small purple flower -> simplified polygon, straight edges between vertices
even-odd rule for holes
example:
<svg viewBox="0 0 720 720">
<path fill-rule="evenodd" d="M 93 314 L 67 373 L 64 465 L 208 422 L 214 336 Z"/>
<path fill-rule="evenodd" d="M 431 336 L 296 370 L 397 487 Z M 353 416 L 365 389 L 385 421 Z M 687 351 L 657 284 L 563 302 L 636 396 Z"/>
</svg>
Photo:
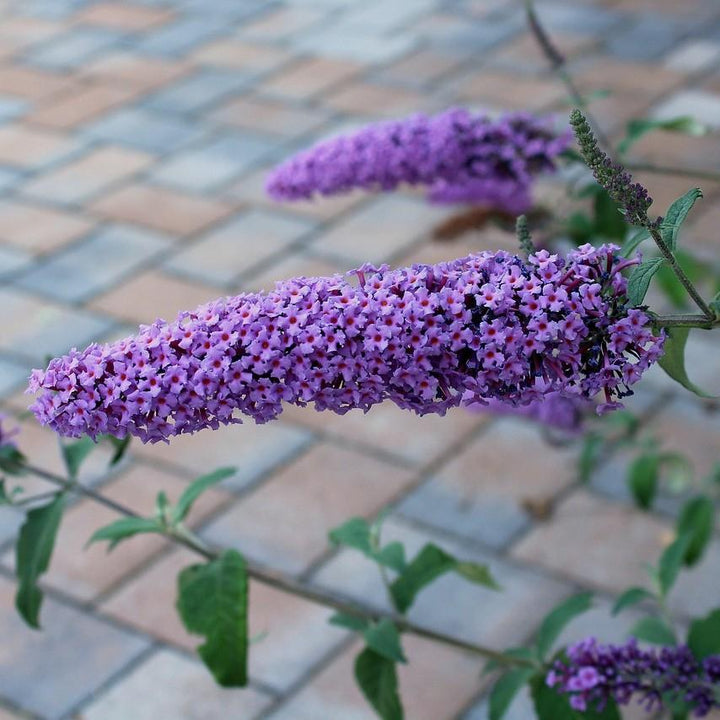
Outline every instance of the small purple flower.
<svg viewBox="0 0 720 720">
<path fill-rule="evenodd" d="M 648 712 L 660 710 L 664 704 L 679 701 L 686 703 L 699 718 L 720 707 L 716 694 L 717 685 L 720 680 L 720 656 L 712 656 L 698 662 L 687 646 L 641 649 L 634 638 L 620 646 L 598 644 L 594 638 L 588 638 L 568 648 L 566 659 L 557 660 L 545 679 L 547 684 L 568 695 L 573 708 L 583 711 L 590 707 L 602 709 L 611 698 L 620 704 L 627 704 L 634 698 L 643 705 Z"/>
<path fill-rule="evenodd" d="M 404 119 L 371 124 L 354 133 L 325 140 L 285 161 L 272 172 L 267 183 L 267 191 L 275 200 L 288 201 L 312 198 L 315 194 L 332 195 L 347 192 L 354 188 L 389 191 L 403 183 L 429 186 L 429 198 L 436 202 L 486 204 L 518 215 L 531 206 L 530 192 L 533 179 L 542 172 L 552 172 L 556 169 L 555 158 L 568 147 L 571 137 L 569 132 L 555 134 L 550 119 L 537 117 L 527 113 L 513 113 L 496 120 L 457 107 L 432 117 L 416 115 Z"/>
<path fill-rule="evenodd" d="M 564 258 L 541 251 L 527 261 L 503 251 L 481 253 L 439 265 L 420 265 L 394 270 L 364 266 L 345 277 L 299 278 L 279 283 L 274 291 L 217 300 L 178 317 L 175 322 L 156 321 L 133 337 L 109 344 L 92 346 L 51 361 L 46 371 L 34 370 L 29 390 L 39 394 L 32 408 L 38 420 L 65 436 L 134 435 L 151 442 L 239 421 L 243 414 L 262 424 L 279 416 L 285 402 L 343 414 L 354 407 L 366 410 L 387 399 L 418 414 L 440 413 L 460 404 L 491 403 L 522 407 L 556 396 L 587 401 L 602 391 L 607 402 L 630 393 L 628 379 L 636 380 L 660 356 L 665 336 L 653 334 L 649 316 L 628 306 L 625 278 L 615 270 L 617 248 L 584 246 Z M 623 332 L 622 352 L 612 341 L 617 332 Z M 549 306 L 549 297 L 558 298 L 555 311 Z M 530 309 L 528 298 L 540 301 Z M 593 302 L 582 303 L 590 292 Z M 572 333 L 564 331 L 571 320 Z"/>
</svg>

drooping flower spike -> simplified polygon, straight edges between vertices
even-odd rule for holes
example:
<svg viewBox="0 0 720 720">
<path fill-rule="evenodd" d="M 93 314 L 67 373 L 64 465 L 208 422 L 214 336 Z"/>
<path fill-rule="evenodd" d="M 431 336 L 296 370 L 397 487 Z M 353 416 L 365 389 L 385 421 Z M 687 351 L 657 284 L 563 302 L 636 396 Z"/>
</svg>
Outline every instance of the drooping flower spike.
<svg viewBox="0 0 720 720">
<path fill-rule="evenodd" d="M 244 414 L 261 423 L 279 416 L 284 402 L 343 413 L 352 408 L 368 409 L 386 399 L 419 414 L 441 413 L 456 405 L 493 400 L 521 406 L 555 393 L 590 398 L 603 391 L 609 409 L 661 354 L 664 337 L 653 335 L 647 313 L 627 306 L 626 281 L 619 271 L 629 263 L 616 258 L 616 248 L 585 245 L 564 258 L 541 251 L 524 260 L 506 252 L 485 252 L 447 263 L 391 270 L 364 266 L 345 277 L 299 278 L 277 284 L 275 291 L 221 299 L 180 315 L 174 323 L 159 321 L 141 328 L 136 336 L 105 345 L 94 345 L 51 361 L 46 371 L 33 371 L 29 391 L 40 393 L 32 407 L 39 421 L 68 436 L 129 433 L 151 442 L 239 421 Z"/>
<path fill-rule="evenodd" d="M 354 188 L 389 191 L 403 183 L 428 186 L 431 200 L 451 203 L 464 202 L 484 204 L 518 214 L 531 206 L 530 192 L 533 179 L 541 173 L 555 171 L 555 158 L 570 144 L 571 133 L 554 133 L 551 120 L 526 113 L 513 113 L 496 120 L 457 107 L 432 117 L 415 115 L 405 119 L 375 123 L 352 133 L 323 141 L 285 161 L 272 172 L 267 183 L 267 191 L 275 200 L 290 201 L 310 198 L 317 194 L 332 195 L 347 192 Z"/>
<path fill-rule="evenodd" d="M 547 684 L 568 695 L 573 708 L 582 712 L 591 709 L 601 710 L 611 698 L 623 706 L 634 699 L 642 704 L 648 712 L 656 712 L 679 701 L 686 703 L 697 717 L 704 717 L 713 709 L 720 708 L 716 690 L 720 681 L 720 656 L 710 656 L 699 662 L 686 646 L 641 649 L 634 638 L 620 646 L 598 644 L 594 638 L 588 638 L 568 648 L 567 658 L 558 660 L 547 677 Z"/>
</svg>

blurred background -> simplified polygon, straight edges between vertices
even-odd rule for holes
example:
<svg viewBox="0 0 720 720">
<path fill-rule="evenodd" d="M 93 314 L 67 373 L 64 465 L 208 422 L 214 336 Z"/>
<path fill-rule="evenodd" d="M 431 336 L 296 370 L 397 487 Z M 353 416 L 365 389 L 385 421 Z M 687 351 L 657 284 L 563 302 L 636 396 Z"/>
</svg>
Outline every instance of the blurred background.
<svg viewBox="0 0 720 720">
<path fill-rule="evenodd" d="M 56 438 L 24 415 L 28 370 L 74 346 L 125 336 L 144 323 L 237 291 L 271 288 L 276 279 L 344 271 L 364 262 L 437 262 L 481 249 L 516 248 L 507 217 L 458 219 L 459 208 L 430 206 L 420 193 L 366 194 L 281 206 L 264 197 L 263 180 L 272 165 L 319 138 L 375 120 L 463 105 L 476 109 L 568 113 L 567 93 L 527 32 L 520 0 L 129 0 L 3 0 L 0 23 L 0 407 L 20 424 L 19 446 L 37 465 L 62 472 Z M 669 491 L 654 513 L 634 509 L 623 478 L 634 452 L 603 453 L 589 483 L 578 483 L 577 459 L 582 445 L 518 418 L 498 418 L 462 410 L 422 419 L 387 406 L 339 417 L 293 407 L 270 426 L 243 425 L 174 441 L 171 447 L 133 444 L 129 457 L 108 476 L 109 447 L 100 447 L 83 469 L 82 480 L 146 514 L 161 488 L 174 500 L 191 478 L 221 465 L 238 465 L 236 476 L 204 496 L 191 519 L 208 540 L 237 547 L 257 562 L 384 607 L 384 596 L 371 565 L 352 552 L 328 550 L 326 532 L 352 515 L 372 516 L 389 503 L 394 508 L 384 533 L 415 548 L 430 539 L 464 558 L 490 563 L 505 592 L 498 594 L 447 576 L 421 597 L 411 617 L 445 632 L 504 648 L 527 640 L 552 604 L 584 587 L 598 592 L 598 608 L 570 627 L 570 635 L 621 639 L 634 618 L 610 619 L 612 597 L 643 577 L 643 570 L 670 540 L 677 499 Z M 174 611 L 176 573 L 195 559 L 154 536 L 127 542 L 109 557 L 101 546 L 83 547 L 94 530 L 114 518 L 107 510 L 81 499 L 66 514 L 48 575 L 42 633 L 24 627 L 13 610 L 13 540 L 23 516 L 12 508 L 0 508 L 0 720 L 156 720 L 369 720 L 373 716 L 352 681 L 351 663 L 358 646 L 349 634 L 326 623 L 330 611 L 259 585 L 251 588 L 251 632 L 268 634 L 251 649 L 251 687 L 242 691 L 218 690 L 192 652 L 199 640 L 184 633 Z M 598 91 L 591 108 L 607 134 L 617 139 L 631 117 L 691 115 L 711 129 L 703 138 L 660 132 L 646 135 L 632 149 L 635 160 L 706 171 L 720 167 L 720 5 L 714 0 L 552 0 L 537 5 L 584 93 Z M 486 720 L 480 660 L 408 637 L 401 679 L 408 720 Z M 654 370 L 628 405 L 640 416 L 638 433 L 672 449 L 691 448 L 695 482 L 709 477 L 720 456 L 720 419 L 713 404 L 695 401 Z M 718 260 L 718 183 L 689 174 L 642 174 L 660 211 L 695 183 L 706 192 L 682 241 L 705 269 Z M 715 539 L 702 566 L 685 574 L 671 607 L 680 621 L 717 605 L 720 543 Z M 717 339 L 696 332 L 689 349 L 691 376 L 709 391 L 720 392 Z M 538 209 L 573 212 L 563 174 L 541 180 L 535 194 Z M 533 714 L 521 696 L 508 717 L 524 720 Z M 688 493 L 688 468 L 668 480 Z M 25 488 L 40 492 L 50 489 L 35 481 Z"/>
</svg>

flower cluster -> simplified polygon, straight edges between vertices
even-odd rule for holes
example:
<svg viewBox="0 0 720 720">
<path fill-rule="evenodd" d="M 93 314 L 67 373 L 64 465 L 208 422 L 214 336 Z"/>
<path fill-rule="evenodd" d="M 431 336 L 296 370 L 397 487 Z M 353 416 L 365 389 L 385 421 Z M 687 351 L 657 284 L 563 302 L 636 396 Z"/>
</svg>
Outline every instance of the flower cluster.
<svg viewBox="0 0 720 720">
<path fill-rule="evenodd" d="M 346 192 L 354 188 L 389 191 L 404 183 L 430 186 L 430 199 L 439 202 L 466 202 L 487 204 L 517 214 L 530 207 L 530 190 L 533 178 L 542 172 L 555 170 L 554 158 L 569 145 L 570 133 L 555 134 L 550 120 L 525 113 L 513 113 L 496 120 L 457 107 L 432 117 L 417 115 L 405 119 L 372 124 L 352 134 L 332 138 L 294 156 L 275 169 L 268 179 L 267 190 L 274 199 L 288 201 L 311 198 L 314 194 L 331 195 Z"/>
<path fill-rule="evenodd" d="M 715 688 L 720 681 L 720 656 L 714 656 L 698 661 L 686 646 L 640 649 L 635 638 L 620 646 L 601 645 L 592 637 L 568 648 L 567 659 L 557 661 L 547 677 L 547 684 L 570 696 L 570 703 L 575 710 L 584 711 L 590 707 L 602 709 L 610 698 L 621 704 L 628 704 L 634 696 L 643 704 L 648 712 L 657 711 L 666 705 L 679 701 L 686 703 L 697 717 L 706 716 L 713 708 L 720 708 L 720 704 L 715 694 Z"/>
<path fill-rule="evenodd" d="M 284 402 L 343 413 L 354 407 L 365 410 L 387 399 L 420 414 L 443 413 L 450 407 L 489 399 L 520 406 L 556 393 L 591 398 L 602 390 L 611 409 L 662 351 L 664 336 L 654 336 L 647 313 L 627 306 L 626 281 L 619 270 L 635 261 L 618 261 L 613 246 L 594 248 L 587 244 L 563 258 L 541 250 L 525 260 L 506 252 L 485 252 L 447 263 L 393 269 L 364 266 L 345 277 L 299 278 L 277 284 L 276 290 L 221 299 L 180 315 L 174 323 L 158 320 L 130 338 L 77 351 L 51 361 L 46 371 L 33 371 L 29 392 L 40 392 L 32 408 L 39 421 L 68 436 L 110 434 L 121 437 L 129 433 L 151 442 L 236 421 L 246 414 L 260 424 L 279 416 Z"/>
</svg>

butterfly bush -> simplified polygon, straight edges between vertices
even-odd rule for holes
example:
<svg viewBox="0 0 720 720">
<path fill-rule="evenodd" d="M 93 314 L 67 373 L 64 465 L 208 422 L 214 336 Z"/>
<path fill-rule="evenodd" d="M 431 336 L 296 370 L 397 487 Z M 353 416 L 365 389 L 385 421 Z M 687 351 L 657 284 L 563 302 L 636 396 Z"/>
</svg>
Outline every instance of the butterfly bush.
<svg viewBox="0 0 720 720">
<path fill-rule="evenodd" d="M 699 662 L 686 646 L 641 649 L 634 638 L 620 646 L 598 644 L 595 638 L 588 638 L 569 648 L 566 659 L 558 660 L 547 677 L 547 684 L 570 696 L 570 704 L 575 710 L 584 711 L 591 708 L 602 709 L 611 698 L 621 704 L 628 704 L 634 696 L 643 704 L 648 712 L 661 710 L 664 703 L 671 705 L 678 700 L 685 702 L 694 710 L 694 715 L 701 718 L 720 705 L 715 693 L 715 687 L 720 681 L 720 656 L 710 656 Z"/>
<path fill-rule="evenodd" d="M 623 268 L 637 261 L 619 261 L 612 246 L 594 248 L 587 244 L 563 258 L 543 250 L 525 260 L 503 251 L 480 253 L 451 262 L 392 270 L 366 265 L 343 277 L 298 278 L 276 284 L 276 290 L 221 299 L 180 315 L 174 323 L 159 320 L 141 328 L 138 335 L 105 345 L 95 344 L 51 361 L 45 371 L 33 370 L 29 391 L 39 393 L 32 408 L 38 420 L 65 436 L 109 434 L 121 437 L 129 433 L 150 442 L 242 420 L 243 414 L 262 424 L 279 416 L 284 402 L 343 413 L 353 408 L 369 409 L 387 399 L 418 414 L 440 413 L 460 404 L 495 401 L 518 406 L 542 400 L 552 394 L 589 398 L 604 392 L 603 410 L 621 406 L 617 401 L 661 353 L 664 338 L 653 334 L 647 313 L 628 306 Z"/>
<path fill-rule="evenodd" d="M 343 135 L 321 142 L 284 162 L 271 173 L 267 183 L 267 192 L 275 199 L 285 201 L 308 199 L 316 194 L 331 195 L 347 192 L 354 188 L 392 190 L 402 183 L 430 186 L 430 199 L 439 202 L 465 202 L 490 204 L 501 209 L 519 214 L 531 206 L 530 191 L 533 178 L 541 173 L 555 171 L 555 159 L 570 143 L 570 133 L 554 133 L 551 120 L 526 113 L 511 113 L 496 120 L 458 108 L 454 108 L 432 117 L 419 114 L 405 119 L 375 123 L 352 134 Z"/>
</svg>

